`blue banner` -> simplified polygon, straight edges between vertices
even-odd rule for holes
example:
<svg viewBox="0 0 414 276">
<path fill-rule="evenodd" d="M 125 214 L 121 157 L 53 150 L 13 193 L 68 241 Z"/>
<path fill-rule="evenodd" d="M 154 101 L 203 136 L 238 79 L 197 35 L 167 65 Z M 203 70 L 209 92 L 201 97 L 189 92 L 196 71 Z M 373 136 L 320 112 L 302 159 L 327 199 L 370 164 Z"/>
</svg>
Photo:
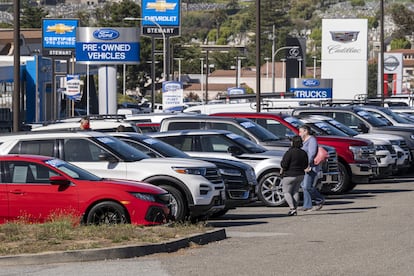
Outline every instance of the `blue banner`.
<svg viewBox="0 0 414 276">
<path fill-rule="evenodd" d="M 332 97 L 332 88 L 291 88 L 289 91 L 294 93 L 294 97 L 297 98 L 319 99 L 333 98 Z"/>
<path fill-rule="evenodd" d="M 142 9 L 141 13 L 143 19 L 142 26 L 152 26 L 157 25 L 152 22 L 153 20 L 161 26 L 176 26 L 176 27 L 180 26 L 180 0 L 142 0 L 141 5 Z"/>
<path fill-rule="evenodd" d="M 75 48 L 76 36 L 76 30 L 79 21 L 76 19 L 43 19 L 42 24 L 42 39 L 43 43 L 42 44 L 43 48 Z"/>
</svg>

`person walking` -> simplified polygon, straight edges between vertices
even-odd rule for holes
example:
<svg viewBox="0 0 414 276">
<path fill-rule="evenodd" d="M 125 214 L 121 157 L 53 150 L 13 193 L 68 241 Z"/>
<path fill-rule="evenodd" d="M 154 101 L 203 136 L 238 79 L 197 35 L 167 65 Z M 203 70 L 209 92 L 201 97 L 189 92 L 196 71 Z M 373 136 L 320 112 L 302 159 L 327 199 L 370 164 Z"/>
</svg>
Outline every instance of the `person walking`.
<svg viewBox="0 0 414 276">
<path fill-rule="evenodd" d="M 321 170 L 320 165 L 316 165 L 314 162 L 314 159 L 318 151 L 318 144 L 316 139 L 311 133 L 311 128 L 307 125 L 303 125 L 299 127 L 299 134 L 302 139 L 303 143 L 302 149 L 307 153 L 309 166 L 305 171 L 305 175 L 301 185 L 303 192 L 303 211 L 320 210 L 323 206 L 325 202 L 325 198 L 324 198 L 315 187 L 318 179 L 317 176 L 319 171 Z M 315 200 L 316 205 L 314 209 L 312 209 L 312 199 Z"/>
<path fill-rule="evenodd" d="M 283 155 L 281 163 L 282 173 L 283 177 L 281 182 L 284 195 L 285 199 L 288 204 L 290 209 L 287 216 L 292 216 L 297 215 L 297 209 L 299 198 L 299 191 L 300 185 L 304 178 L 305 170 L 308 166 L 308 157 L 306 152 L 300 148 L 303 146 L 301 137 L 296 135 L 292 139 L 291 146 L 287 152 Z"/>
</svg>

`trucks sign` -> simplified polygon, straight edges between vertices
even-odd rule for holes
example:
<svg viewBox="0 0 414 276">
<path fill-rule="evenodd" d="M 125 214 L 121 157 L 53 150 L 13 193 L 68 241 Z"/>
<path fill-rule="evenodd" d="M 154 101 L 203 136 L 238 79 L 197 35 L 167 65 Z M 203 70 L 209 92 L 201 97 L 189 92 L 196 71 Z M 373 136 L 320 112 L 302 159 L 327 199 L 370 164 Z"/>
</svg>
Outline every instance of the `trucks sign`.
<svg viewBox="0 0 414 276">
<path fill-rule="evenodd" d="M 303 79 L 295 78 L 291 79 L 290 92 L 293 92 L 295 98 L 318 99 L 332 99 L 332 79 Z"/>
<path fill-rule="evenodd" d="M 139 63 L 140 51 L 139 36 L 137 28 L 103 28 L 81 27 L 77 30 L 76 43 L 76 62 L 83 64 L 135 64 Z"/>
</svg>

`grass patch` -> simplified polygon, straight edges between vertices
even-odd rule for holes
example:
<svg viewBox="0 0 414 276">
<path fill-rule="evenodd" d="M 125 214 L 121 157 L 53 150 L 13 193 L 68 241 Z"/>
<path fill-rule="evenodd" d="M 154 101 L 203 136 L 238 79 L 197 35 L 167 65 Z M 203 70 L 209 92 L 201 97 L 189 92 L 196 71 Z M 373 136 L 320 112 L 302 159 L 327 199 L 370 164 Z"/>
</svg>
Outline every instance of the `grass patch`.
<svg viewBox="0 0 414 276">
<path fill-rule="evenodd" d="M 164 242 L 194 234 L 203 233 L 211 229 L 203 223 L 194 224 L 188 223 L 174 223 L 166 225 L 146 227 L 128 224 L 114 225 L 82 225 L 78 223 L 79 218 L 71 216 L 57 216 L 43 223 L 31 223 L 24 219 L 11 222 L 0 225 L 0 256 L 53 251 L 61 251 L 98 248 L 125 245 L 137 245 Z"/>
</svg>

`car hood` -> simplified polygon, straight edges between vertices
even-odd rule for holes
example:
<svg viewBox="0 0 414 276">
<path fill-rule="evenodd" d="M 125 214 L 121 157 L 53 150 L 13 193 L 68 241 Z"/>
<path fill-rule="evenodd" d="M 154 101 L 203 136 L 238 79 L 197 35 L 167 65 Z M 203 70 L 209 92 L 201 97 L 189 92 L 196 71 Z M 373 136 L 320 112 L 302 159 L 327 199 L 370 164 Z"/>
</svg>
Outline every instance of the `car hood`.
<svg viewBox="0 0 414 276">
<path fill-rule="evenodd" d="M 109 178 L 105 178 L 99 183 L 102 185 L 121 185 L 125 186 L 126 190 L 131 191 L 136 191 L 137 189 L 141 190 L 141 192 L 157 194 L 167 193 L 167 191 L 157 186 L 148 183 L 137 181 L 118 179 L 114 178 L 114 179 Z M 129 189 L 131 188 L 135 188 L 133 190 Z M 84 181 L 87 182 L 91 182 L 89 181 Z"/>
<path fill-rule="evenodd" d="M 153 164 L 154 168 L 157 166 L 161 166 L 166 165 L 174 166 L 197 167 L 217 167 L 212 163 L 206 162 L 206 161 L 190 159 L 191 158 L 171 158 L 165 157 L 167 158 L 150 158 L 142 159 L 140 162 L 142 165 L 143 163 L 148 164 Z"/>
<path fill-rule="evenodd" d="M 328 143 L 329 142 L 339 142 L 346 143 L 354 145 L 359 145 L 363 146 L 371 143 L 367 140 L 367 139 L 351 137 L 333 136 L 317 136 L 317 138 L 318 142 L 322 143 L 324 142 Z"/>
<path fill-rule="evenodd" d="M 359 134 L 353 137 L 367 139 L 371 140 L 375 139 L 376 140 L 383 140 L 387 141 L 394 140 L 404 140 L 401 136 L 389 134 L 383 134 L 379 135 L 375 134 L 371 134 L 367 133 L 368 134 Z"/>
</svg>

